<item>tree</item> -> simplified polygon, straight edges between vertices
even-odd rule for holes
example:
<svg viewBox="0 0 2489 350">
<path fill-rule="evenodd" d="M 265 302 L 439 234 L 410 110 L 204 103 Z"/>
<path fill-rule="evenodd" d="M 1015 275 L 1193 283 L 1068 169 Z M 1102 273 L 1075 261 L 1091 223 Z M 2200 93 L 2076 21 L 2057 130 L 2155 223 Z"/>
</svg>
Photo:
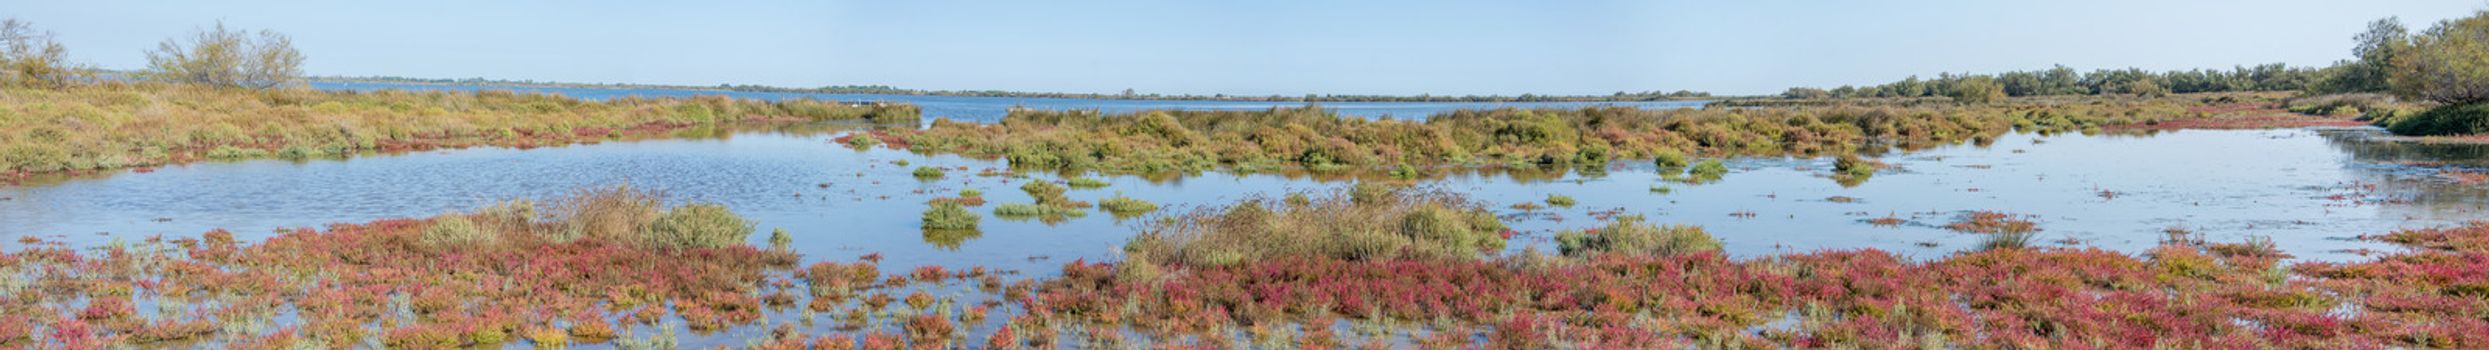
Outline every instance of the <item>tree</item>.
<svg viewBox="0 0 2489 350">
<path fill-rule="evenodd" d="M 2352 51 L 2356 59 L 2342 62 L 2324 72 L 2324 77 L 2309 89 L 2316 93 L 2381 92 L 2391 90 L 2390 77 L 2395 53 L 2407 49 L 2409 42 L 2409 34 L 2398 18 L 2389 17 L 2370 22 L 2368 30 L 2354 37 L 2357 44 Z"/>
<path fill-rule="evenodd" d="M 2007 95 L 2005 89 L 1993 78 L 1986 76 L 1970 76 L 1951 83 L 1948 92 L 1948 96 L 1961 103 L 1974 104 L 1986 103 L 2001 99 Z"/>
<path fill-rule="evenodd" d="M 304 57 L 291 46 L 290 37 L 273 31 L 263 30 L 254 35 L 240 29 L 229 29 L 220 22 L 212 28 L 200 28 L 187 44 L 175 38 L 161 42 L 159 48 L 148 53 L 151 75 L 169 81 L 205 85 L 261 89 L 293 85 L 302 80 L 301 64 Z"/>
<path fill-rule="evenodd" d="M 11 18 L 0 21 L 0 86 L 15 87 L 50 88 L 62 87 L 78 80 L 86 74 L 85 70 L 66 62 L 64 46 L 53 39 L 52 33 L 36 31 L 30 22 Z"/>
<path fill-rule="evenodd" d="M 2489 102 L 2489 11 L 2481 11 L 2470 17 L 2440 22 L 2422 34 L 2410 37 L 2408 46 L 2391 50 L 2391 67 L 2388 81 L 2396 94 L 2409 98 L 2433 101 L 2450 105 L 2459 105 Z"/>
</svg>

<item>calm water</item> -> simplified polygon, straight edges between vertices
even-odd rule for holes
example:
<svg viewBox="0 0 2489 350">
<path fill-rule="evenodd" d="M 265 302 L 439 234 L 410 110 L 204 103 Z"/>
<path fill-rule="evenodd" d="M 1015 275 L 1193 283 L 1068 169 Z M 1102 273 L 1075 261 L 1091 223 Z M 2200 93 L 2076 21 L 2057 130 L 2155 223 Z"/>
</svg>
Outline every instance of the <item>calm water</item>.
<svg viewBox="0 0 2489 350">
<path fill-rule="evenodd" d="M 461 91 L 494 90 L 559 94 L 576 98 L 595 100 L 632 96 L 655 97 L 678 97 L 708 95 L 722 95 L 740 98 L 770 100 L 806 98 L 854 102 L 881 101 L 910 103 L 919 106 L 925 119 L 944 118 L 966 121 L 997 122 L 1013 107 L 1052 110 L 1096 109 L 1109 113 L 1116 113 L 1152 110 L 1262 110 L 1274 107 L 1298 107 L 1306 104 L 1299 102 L 1140 100 L 988 97 L 754 92 L 672 89 L 629 89 L 425 84 L 316 82 L 312 87 L 327 90 L 450 90 Z M 1325 102 L 1319 105 L 1342 114 L 1371 118 L 1389 117 L 1407 119 L 1421 119 L 1436 113 L 1462 109 L 1488 109 L 1504 107 L 1537 108 L 1575 108 L 1589 106 L 1617 106 L 1647 108 L 1691 108 L 1703 106 L 1708 101 L 1654 101 L 1644 102 Z"/>
<path fill-rule="evenodd" d="M 2168 227 L 2182 227 L 2227 242 L 2264 235 L 2303 259 L 2354 258 L 2347 249 L 2387 249 L 2382 245 L 2346 240 L 2355 235 L 2483 218 L 2489 191 L 2407 163 L 2447 161 L 2478 168 L 2486 158 L 2479 146 L 2437 146 L 2363 141 L 2366 130 L 2177 131 L 2153 136 L 2007 136 L 1989 147 L 1957 146 L 1883 158 L 1896 166 L 1853 188 L 1828 179 L 1828 159 L 1736 159 L 1726 180 L 1698 186 L 1665 181 L 1644 164 L 1621 164 L 1606 172 L 1531 178 L 1488 174 L 1456 175 L 1424 182 L 1424 186 L 1466 193 L 1506 214 L 1524 234 L 1514 247 L 1546 243 L 1553 230 L 1597 226 L 1588 212 L 1619 209 L 1661 222 L 1703 225 L 1739 257 L 1822 249 L 1871 247 L 1926 258 L 1976 246 L 1980 237 L 1937 228 L 1965 211 L 1988 210 L 2037 215 L 2043 245 L 2093 245 L 2132 252 L 2151 247 Z M 431 215 L 518 197 L 552 197 L 574 189 L 625 183 L 670 194 L 673 201 L 721 202 L 758 222 L 762 232 L 783 227 L 810 259 L 845 259 L 875 251 L 889 256 L 888 266 L 990 266 L 1045 274 L 1070 258 L 1111 259 L 1133 223 L 1095 210 L 1087 217 L 1054 224 L 986 218 L 979 237 L 925 237 L 917 228 L 923 201 L 974 187 L 994 203 L 1030 202 L 1016 186 L 1030 179 L 1057 179 L 1040 173 L 1025 179 L 971 176 L 1002 162 L 839 147 L 829 133 L 751 133 L 722 138 L 625 142 L 524 150 L 485 148 L 339 160 L 206 163 L 27 187 L 0 188 L 0 239 L 32 235 L 89 244 L 154 235 L 189 236 L 224 227 L 246 238 L 262 238 L 279 228 Z M 1093 201 L 1117 192 L 1163 204 L 1161 213 L 1298 190 L 1327 191 L 1347 184 L 1278 175 L 1210 173 L 1159 181 L 1112 175 L 1110 189 L 1072 191 L 1072 198 Z M 1580 205 L 1525 212 L 1509 205 L 1543 200 L 1549 193 L 1575 196 Z M 972 168 L 938 181 L 918 181 L 908 174 L 917 165 Z M 1863 220 L 1890 215 L 1912 220 L 1899 227 L 1874 227 Z"/>
</svg>

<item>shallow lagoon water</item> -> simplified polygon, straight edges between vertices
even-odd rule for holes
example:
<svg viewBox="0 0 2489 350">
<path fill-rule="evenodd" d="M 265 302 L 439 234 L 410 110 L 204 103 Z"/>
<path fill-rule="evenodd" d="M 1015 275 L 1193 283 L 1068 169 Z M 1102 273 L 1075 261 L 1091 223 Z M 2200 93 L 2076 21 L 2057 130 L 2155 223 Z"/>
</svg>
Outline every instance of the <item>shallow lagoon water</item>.
<svg viewBox="0 0 2489 350">
<path fill-rule="evenodd" d="M 1962 145 L 1884 156 L 1893 167 L 1852 188 L 1829 178 L 1830 160 L 1815 158 L 1742 158 L 1723 181 L 1698 185 L 1669 181 L 1645 163 L 1619 163 L 1606 170 L 1534 176 L 1470 171 L 1419 181 L 1420 186 L 1463 193 L 1502 212 L 1521 234 L 1512 249 L 1535 245 L 1548 250 L 1553 231 L 1599 226 L 1591 212 L 1618 210 L 1657 222 L 1700 225 L 1722 240 L 1732 255 L 1748 257 L 1826 249 L 1875 248 L 1926 259 L 1977 246 L 1981 237 L 1940 228 L 1966 211 L 1989 210 L 2036 216 L 2040 245 L 2086 245 L 2136 253 L 2150 247 L 2176 226 L 2219 242 L 2272 237 L 2283 251 L 2304 259 L 2341 260 L 2388 246 L 2349 239 L 2399 228 L 2442 225 L 2489 217 L 2489 189 L 2443 177 L 2415 161 L 2481 167 L 2481 147 L 2369 141 L 2375 130 L 2186 130 L 2147 135 L 2008 135 L 1985 147 Z M 621 184 L 668 193 L 671 202 L 721 202 L 758 223 L 757 244 L 773 229 L 786 229 L 809 260 L 842 260 L 869 253 L 884 253 L 887 266 L 986 266 L 1044 275 L 1070 259 L 1116 259 L 1117 247 L 1143 219 L 1120 219 L 1094 208 L 1088 216 L 1056 223 L 994 219 L 992 204 L 1031 202 L 1017 187 L 1028 180 L 1060 180 L 1060 175 L 1034 172 L 1023 178 L 974 175 L 1004 162 L 840 147 L 831 133 L 742 133 L 720 138 L 635 141 L 532 149 L 480 148 L 337 160 L 204 163 L 0 190 L 0 239 L 31 235 L 86 245 L 158 235 L 184 238 L 221 227 L 248 241 L 266 237 L 277 229 L 435 214 L 475 208 L 508 198 L 552 198 L 577 189 Z M 1072 199 L 1095 201 L 1116 193 L 1160 203 L 1160 215 L 1294 191 L 1330 192 L 1349 183 L 1288 175 L 1211 172 L 1186 176 L 1096 176 L 1114 183 L 1110 188 L 1070 191 Z M 971 237 L 928 237 L 916 228 L 925 200 L 973 188 L 986 193 L 981 234 Z M 1578 205 L 1525 211 L 1511 205 L 1542 200 L 1552 193 L 1577 197 Z M 965 167 L 940 180 L 920 181 L 909 174 L 915 166 Z M 1871 225 L 1864 220 L 1889 216 L 1910 220 L 1896 228 Z"/>
</svg>

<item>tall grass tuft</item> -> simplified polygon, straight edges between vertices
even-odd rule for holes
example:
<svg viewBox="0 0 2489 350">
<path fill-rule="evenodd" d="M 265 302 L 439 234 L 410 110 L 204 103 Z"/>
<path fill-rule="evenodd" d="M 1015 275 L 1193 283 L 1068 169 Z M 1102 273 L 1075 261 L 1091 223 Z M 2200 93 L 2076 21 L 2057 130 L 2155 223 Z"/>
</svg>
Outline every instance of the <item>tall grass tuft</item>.
<svg viewBox="0 0 2489 350">
<path fill-rule="evenodd" d="M 615 241 L 636 241 L 642 230 L 659 215 L 661 203 L 656 193 L 635 190 L 626 185 L 613 187 L 589 189 L 575 192 L 555 203 L 550 214 L 553 220 L 562 224 L 559 228 L 550 231 L 544 238 L 554 242 L 566 242 L 585 237 L 590 237 Z"/>
<path fill-rule="evenodd" d="M 431 226 L 424 229 L 418 237 L 419 243 L 425 246 L 435 248 L 451 248 L 489 245 L 497 241 L 496 235 L 481 228 L 466 215 L 450 214 L 434 219 Z"/>
<path fill-rule="evenodd" d="M 1678 225 L 1661 226 L 1645 223 L 1643 217 L 1638 215 L 1618 216 L 1602 227 L 1590 230 L 1569 230 L 1558 233 L 1555 237 L 1561 253 L 1568 256 L 1587 256 L 1604 254 L 1656 255 L 1660 256 L 1677 255 L 1720 250 L 1721 244 L 1699 227 Z"/>
</svg>

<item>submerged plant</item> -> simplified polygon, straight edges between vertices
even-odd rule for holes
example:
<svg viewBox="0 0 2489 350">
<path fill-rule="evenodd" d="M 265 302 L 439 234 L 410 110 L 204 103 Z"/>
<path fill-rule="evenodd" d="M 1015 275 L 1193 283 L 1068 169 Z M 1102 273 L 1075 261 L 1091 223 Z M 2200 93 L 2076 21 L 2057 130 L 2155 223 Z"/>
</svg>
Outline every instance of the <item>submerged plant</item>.
<svg viewBox="0 0 2489 350">
<path fill-rule="evenodd" d="M 926 180 L 939 179 L 945 177 L 946 173 L 943 169 L 937 167 L 923 166 L 915 168 L 911 173 L 913 177 Z"/>
</svg>

